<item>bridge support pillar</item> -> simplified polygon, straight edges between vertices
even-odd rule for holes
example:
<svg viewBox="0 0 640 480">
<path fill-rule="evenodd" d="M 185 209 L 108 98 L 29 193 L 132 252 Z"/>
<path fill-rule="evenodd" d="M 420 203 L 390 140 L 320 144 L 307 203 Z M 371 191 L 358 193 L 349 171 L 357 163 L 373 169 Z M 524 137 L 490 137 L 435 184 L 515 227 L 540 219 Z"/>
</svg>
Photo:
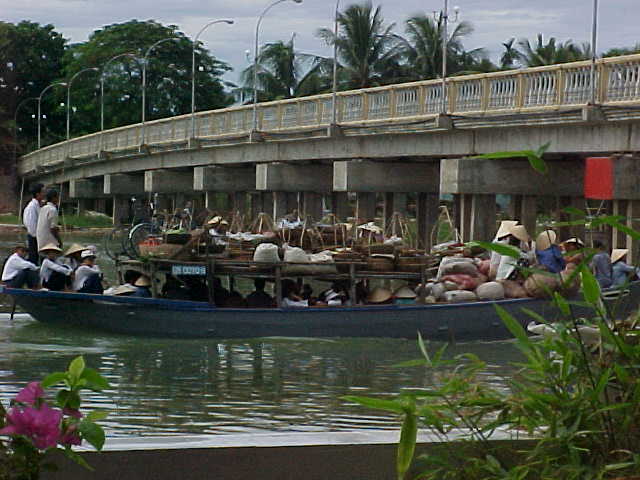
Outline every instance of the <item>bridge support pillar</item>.
<svg viewBox="0 0 640 480">
<path fill-rule="evenodd" d="M 356 223 L 363 223 L 375 220 L 377 203 L 376 194 L 367 192 L 358 192 L 356 195 L 356 210 L 355 214 L 357 221 Z"/>
<path fill-rule="evenodd" d="M 190 171 L 168 170 L 147 170 L 144 175 L 144 191 L 149 192 L 163 194 L 173 194 L 193 191 L 193 173 Z"/>
<path fill-rule="evenodd" d="M 113 209 L 112 220 L 114 225 L 120 225 L 124 224 L 129 223 L 130 213 L 130 203 L 129 201 L 130 197 L 126 195 L 113 195 Z"/>
<path fill-rule="evenodd" d="M 265 163 L 256 165 L 256 176 L 255 189 L 259 191 L 298 192 L 307 192 L 326 193 L 332 190 L 333 169 L 332 165 L 316 164 L 293 165 L 281 163 L 275 163 L 269 164 Z"/>
<path fill-rule="evenodd" d="M 582 220 L 580 216 L 573 215 L 564 211 L 565 207 L 572 207 L 579 210 L 584 211 L 585 209 L 584 199 L 576 197 L 559 197 L 558 212 L 556 216 L 559 222 L 568 222 Z M 584 235 L 585 231 L 584 224 L 580 225 L 576 225 L 563 226 L 558 229 L 559 242 L 572 237 L 578 237 L 584 241 Z"/>
<path fill-rule="evenodd" d="M 437 237 L 432 236 L 432 232 L 438 233 L 434 230 L 439 218 L 439 194 L 419 193 L 417 197 L 416 212 L 416 216 L 418 243 L 418 248 L 424 248 L 428 253 L 437 241 Z"/>
<path fill-rule="evenodd" d="M 406 193 L 395 193 L 387 192 L 384 194 L 383 213 L 383 228 L 386 229 L 390 222 L 394 213 L 398 213 L 406 218 L 407 214 L 407 201 L 408 197 Z"/>
<path fill-rule="evenodd" d="M 626 248 L 627 236 L 622 232 L 616 229 L 612 229 L 611 236 L 611 245 L 610 245 L 612 249 L 621 248 Z M 627 216 L 628 204 L 628 200 L 612 200 L 612 215 L 617 216 Z"/>
<path fill-rule="evenodd" d="M 296 215 L 300 215 L 298 197 L 298 193 L 277 191 L 272 193 L 273 199 L 273 211 L 272 215 L 274 220 L 276 222 L 284 217 L 285 215 L 293 213 L 295 210 Z"/>
<path fill-rule="evenodd" d="M 269 213 L 270 215 L 272 202 L 272 197 L 270 192 L 252 192 L 250 195 L 250 209 L 252 221 L 256 219 L 260 213 Z"/>
<path fill-rule="evenodd" d="M 316 222 L 321 220 L 323 215 L 323 197 L 320 193 L 310 192 L 307 191 L 302 193 L 302 205 L 303 209 L 302 213 L 302 217 L 305 218 L 309 216 Z"/>
<path fill-rule="evenodd" d="M 241 191 L 237 191 L 229 194 L 229 201 L 233 215 L 239 214 L 244 216 L 246 212 L 246 192 Z"/>
<path fill-rule="evenodd" d="M 338 220 L 345 222 L 353 215 L 352 209 L 349 203 L 349 194 L 346 192 L 334 192 L 331 197 L 332 203 L 332 213 L 336 216 Z"/>
<path fill-rule="evenodd" d="M 144 197 L 144 175 L 120 174 L 105 174 L 103 182 L 103 193 L 107 195 L 121 195 L 134 196 L 139 199 Z"/>
<path fill-rule="evenodd" d="M 193 171 L 193 183 L 192 188 L 197 191 L 211 191 L 232 193 L 238 191 L 252 191 L 256 189 L 256 184 L 255 169 L 253 166 L 245 167 L 228 167 L 213 166 L 209 167 L 195 167 Z"/>
</svg>

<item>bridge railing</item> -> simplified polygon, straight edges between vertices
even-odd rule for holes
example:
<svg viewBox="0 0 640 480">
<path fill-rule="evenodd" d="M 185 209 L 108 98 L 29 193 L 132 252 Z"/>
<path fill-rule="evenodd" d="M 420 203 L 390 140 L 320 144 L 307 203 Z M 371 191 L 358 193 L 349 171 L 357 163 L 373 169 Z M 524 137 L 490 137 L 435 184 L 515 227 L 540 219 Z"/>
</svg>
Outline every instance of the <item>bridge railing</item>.
<svg viewBox="0 0 640 480">
<path fill-rule="evenodd" d="M 584 105 L 591 100 L 591 82 L 590 61 L 491 73 L 453 77 L 447 79 L 446 98 L 447 112 L 456 115 L 515 113 Z M 428 80 L 338 93 L 336 105 L 338 123 L 345 126 L 407 121 L 415 119 L 429 119 L 442 111 L 442 85 L 440 80 Z M 21 174 L 63 165 L 68 158 L 91 158 L 103 152 L 126 152 L 140 149 L 143 137 L 143 125 L 135 124 L 77 138 L 40 149 L 22 157 L 18 168 Z M 323 127 L 331 124 L 333 101 L 329 94 L 258 104 L 258 130 L 265 132 L 283 132 Z M 598 60 L 595 79 L 597 103 L 604 104 L 640 103 L 640 54 Z M 230 139 L 246 136 L 252 129 L 252 105 L 196 113 L 195 119 L 195 138 L 203 140 L 229 137 Z M 191 134 L 191 115 L 183 115 L 145 123 L 144 139 L 147 146 L 180 145 L 189 141 Z"/>
</svg>

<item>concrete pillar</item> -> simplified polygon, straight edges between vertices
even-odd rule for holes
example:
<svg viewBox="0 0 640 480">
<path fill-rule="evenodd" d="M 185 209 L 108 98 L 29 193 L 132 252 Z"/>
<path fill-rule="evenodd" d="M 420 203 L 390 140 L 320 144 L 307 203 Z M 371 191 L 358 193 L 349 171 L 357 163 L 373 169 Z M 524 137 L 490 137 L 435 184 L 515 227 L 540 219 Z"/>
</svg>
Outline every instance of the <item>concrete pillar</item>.
<svg viewBox="0 0 640 480">
<path fill-rule="evenodd" d="M 626 225 L 637 232 L 640 232 L 640 200 L 629 200 L 627 203 L 627 221 Z M 629 263 L 633 265 L 637 265 L 640 258 L 640 251 L 639 253 L 640 242 L 636 241 L 630 236 L 626 236 L 626 247 L 629 251 L 628 258 Z"/>
<path fill-rule="evenodd" d="M 100 212 L 98 213 L 108 214 L 107 207 L 107 202 L 105 198 L 97 198 L 95 201 L 95 211 Z"/>
<path fill-rule="evenodd" d="M 77 213 L 78 215 L 82 215 L 86 212 L 94 209 L 95 202 L 93 199 L 87 198 L 78 198 L 77 201 Z"/>
<path fill-rule="evenodd" d="M 510 197 L 510 201 L 507 213 L 510 219 L 516 219 L 520 218 L 520 216 L 522 209 L 522 201 L 523 195 L 512 194 Z"/>
<path fill-rule="evenodd" d="M 496 196 L 491 194 L 485 195 L 477 194 L 471 196 L 470 234 L 468 239 L 473 240 L 492 241 L 496 231 Z"/>
<path fill-rule="evenodd" d="M 302 192 L 303 204 L 303 208 L 302 217 L 305 218 L 309 216 L 315 221 L 320 221 L 323 215 L 322 206 L 322 195 L 317 193 L 311 192 Z"/>
<path fill-rule="evenodd" d="M 149 170 L 145 171 L 144 182 L 144 191 L 149 192 L 163 194 L 171 194 L 189 192 L 193 191 L 194 180 L 193 180 L 193 171 L 166 170 Z"/>
<path fill-rule="evenodd" d="M 113 211 L 112 220 L 114 225 L 120 225 L 124 224 L 129 223 L 130 213 L 130 205 L 129 201 L 130 197 L 127 195 L 113 195 Z"/>
<path fill-rule="evenodd" d="M 237 191 L 239 192 L 234 192 L 229 195 L 231 208 L 234 215 L 239 212 L 243 216 L 246 212 L 246 192 L 241 192 Z"/>
<path fill-rule="evenodd" d="M 536 232 L 537 212 L 537 196 L 525 195 L 521 199 L 521 208 L 520 215 L 514 219 L 519 220 L 522 225 L 524 225 L 530 236 L 534 237 Z"/>
<path fill-rule="evenodd" d="M 349 217 L 353 216 L 353 211 L 349 203 L 348 192 L 334 192 L 331 197 L 332 201 L 332 211 L 337 218 L 341 221 L 347 221 Z"/>
<path fill-rule="evenodd" d="M 272 215 L 275 221 L 276 221 L 282 218 L 286 215 L 294 212 L 295 211 L 300 214 L 298 202 L 298 193 L 279 191 L 272 193 L 273 201 L 273 211 Z"/>
<path fill-rule="evenodd" d="M 627 240 L 627 236 L 622 232 L 616 229 L 612 229 L 611 236 L 611 249 L 620 248 L 626 248 Z M 620 216 L 627 217 L 628 201 L 624 200 L 614 200 L 612 203 L 612 215 L 616 216 Z"/>
<path fill-rule="evenodd" d="M 250 210 L 252 219 L 256 219 L 260 213 L 267 213 L 271 214 L 273 201 L 271 192 L 254 192 L 250 194 Z"/>
<path fill-rule="evenodd" d="M 464 194 L 457 195 L 454 195 L 455 209 L 455 217 L 456 219 L 455 224 L 461 237 L 463 242 L 467 242 L 473 240 L 471 233 L 472 198 L 472 195 Z"/>
<path fill-rule="evenodd" d="M 435 194 L 419 193 L 417 197 L 416 215 L 418 242 L 419 248 L 424 248 L 427 252 L 433 247 L 433 243 L 437 242 L 437 238 L 431 238 L 439 218 L 439 195 Z"/>
<path fill-rule="evenodd" d="M 358 223 L 372 221 L 375 219 L 377 202 L 376 201 L 376 193 L 370 193 L 360 192 L 356 194 L 356 217 Z"/>
<path fill-rule="evenodd" d="M 144 188 L 144 175 L 122 174 L 105 174 L 103 181 L 103 193 L 110 196 L 115 195 L 120 195 L 135 196 L 139 198 L 143 196 Z"/>
<path fill-rule="evenodd" d="M 385 192 L 383 195 L 383 208 L 382 223 L 382 227 L 386 230 L 390 222 L 395 211 L 394 198 L 395 197 L 394 193 L 389 192 Z"/>
</svg>

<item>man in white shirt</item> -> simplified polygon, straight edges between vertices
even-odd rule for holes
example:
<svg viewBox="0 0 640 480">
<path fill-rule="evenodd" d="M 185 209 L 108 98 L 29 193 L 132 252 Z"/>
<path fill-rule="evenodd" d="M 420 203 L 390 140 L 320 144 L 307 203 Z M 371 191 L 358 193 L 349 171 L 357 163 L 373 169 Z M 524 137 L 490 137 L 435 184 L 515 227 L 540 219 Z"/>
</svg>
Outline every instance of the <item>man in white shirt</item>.
<svg viewBox="0 0 640 480">
<path fill-rule="evenodd" d="M 38 219 L 41 207 L 41 203 L 44 196 L 44 186 L 40 183 L 37 183 L 30 188 L 33 199 L 28 203 L 23 212 L 23 223 L 27 233 L 28 260 L 37 265 L 39 260 L 37 238 L 37 227 Z"/>
<path fill-rule="evenodd" d="M 57 191 L 53 189 L 49 189 L 46 194 L 46 205 L 41 208 L 38 220 L 36 232 L 37 240 L 38 245 L 44 245 L 53 244 L 58 247 L 62 248 L 62 242 L 59 234 L 58 221 L 58 209 L 59 195 Z"/>
<path fill-rule="evenodd" d="M 27 251 L 24 245 L 16 245 L 14 252 L 6 261 L 3 268 L 1 280 L 10 288 L 21 288 L 26 284 L 28 288 L 35 288 L 39 285 L 38 267 L 34 264 L 26 260 Z"/>
</svg>

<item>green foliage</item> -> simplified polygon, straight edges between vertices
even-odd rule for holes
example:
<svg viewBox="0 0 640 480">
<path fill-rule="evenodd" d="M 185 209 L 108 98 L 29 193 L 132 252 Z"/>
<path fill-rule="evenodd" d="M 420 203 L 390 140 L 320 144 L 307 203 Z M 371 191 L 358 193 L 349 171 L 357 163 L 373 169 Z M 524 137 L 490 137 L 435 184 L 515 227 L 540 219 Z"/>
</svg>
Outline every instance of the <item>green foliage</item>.
<svg viewBox="0 0 640 480">
<path fill-rule="evenodd" d="M 521 158 L 527 158 L 532 168 L 540 174 L 545 174 L 548 172 L 548 168 L 543 159 L 543 156 L 550 146 L 550 141 L 548 143 L 540 147 L 536 151 L 531 150 L 511 151 L 497 152 L 485 154 L 473 157 L 471 158 L 480 159 L 498 159 Z"/>
</svg>

